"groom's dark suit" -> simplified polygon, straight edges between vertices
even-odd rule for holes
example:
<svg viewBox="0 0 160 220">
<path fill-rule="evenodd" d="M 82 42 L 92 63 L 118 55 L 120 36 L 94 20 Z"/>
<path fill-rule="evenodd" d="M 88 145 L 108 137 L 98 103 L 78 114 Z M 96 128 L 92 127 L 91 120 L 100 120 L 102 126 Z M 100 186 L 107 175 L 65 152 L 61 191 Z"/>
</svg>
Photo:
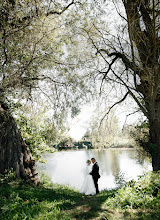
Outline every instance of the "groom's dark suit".
<svg viewBox="0 0 160 220">
<path fill-rule="evenodd" d="M 92 171 L 89 173 L 92 175 L 94 182 L 95 187 L 96 189 L 96 193 L 99 193 L 98 184 L 98 179 L 100 178 L 99 171 L 99 167 L 97 163 L 98 162 L 95 162 L 92 168 Z"/>
</svg>

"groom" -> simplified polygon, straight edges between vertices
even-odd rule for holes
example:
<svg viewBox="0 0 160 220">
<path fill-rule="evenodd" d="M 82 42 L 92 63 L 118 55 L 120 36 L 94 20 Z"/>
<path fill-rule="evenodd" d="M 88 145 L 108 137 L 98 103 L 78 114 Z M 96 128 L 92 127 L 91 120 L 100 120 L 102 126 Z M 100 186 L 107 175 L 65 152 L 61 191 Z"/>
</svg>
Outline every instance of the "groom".
<svg viewBox="0 0 160 220">
<path fill-rule="evenodd" d="M 96 158 L 91 158 L 91 160 L 93 164 L 92 171 L 91 170 L 90 175 L 92 175 L 94 183 L 96 190 L 96 194 L 99 193 L 98 184 L 98 179 L 100 178 L 99 171 L 99 167 L 95 159 Z"/>
</svg>

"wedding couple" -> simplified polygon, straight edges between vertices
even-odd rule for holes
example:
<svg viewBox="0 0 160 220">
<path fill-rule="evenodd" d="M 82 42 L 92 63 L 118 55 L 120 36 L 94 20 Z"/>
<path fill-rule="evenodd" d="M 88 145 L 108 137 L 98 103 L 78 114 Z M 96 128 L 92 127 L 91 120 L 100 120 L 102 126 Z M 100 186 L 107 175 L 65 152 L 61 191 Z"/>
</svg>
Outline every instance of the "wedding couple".
<svg viewBox="0 0 160 220">
<path fill-rule="evenodd" d="M 91 160 L 87 160 L 87 164 L 85 172 L 85 178 L 83 184 L 81 188 L 80 193 L 84 193 L 86 195 L 94 195 L 98 193 L 99 193 L 98 184 L 98 179 L 100 178 L 99 171 L 99 167 L 95 159 L 96 158 L 91 158 Z M 92 165 L 91 163 L 92 161 Z"/>
</svg>

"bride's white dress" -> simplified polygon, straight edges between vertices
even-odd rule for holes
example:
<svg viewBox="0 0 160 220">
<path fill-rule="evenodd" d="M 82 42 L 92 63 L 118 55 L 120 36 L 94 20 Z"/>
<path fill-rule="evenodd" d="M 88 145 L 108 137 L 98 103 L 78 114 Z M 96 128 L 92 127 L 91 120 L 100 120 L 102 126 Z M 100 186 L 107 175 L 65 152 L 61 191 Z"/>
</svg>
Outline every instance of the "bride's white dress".
<svg viewBox="0 0 160 220">
<path fill-rule="evenodd" d="M 92 195 L 96 194 L 96 191 L 94 183 L 92 176 L 93 175 L 88 174 L 90 173 L 92 169 L 91 165 L 87 165 L 86 169 L 85 170 L 84 177 L 84 181 L 80 190 L 80 193 L 84 193 L 86 195 Z"/>
</svg>

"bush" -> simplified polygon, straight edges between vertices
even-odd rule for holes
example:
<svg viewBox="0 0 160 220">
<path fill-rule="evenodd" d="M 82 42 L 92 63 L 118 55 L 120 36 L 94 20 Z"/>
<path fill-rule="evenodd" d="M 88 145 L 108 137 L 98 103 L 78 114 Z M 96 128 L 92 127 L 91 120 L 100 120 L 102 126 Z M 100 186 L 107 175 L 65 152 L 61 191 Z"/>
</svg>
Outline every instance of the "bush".
<svg viewBox="0 0 160 220">
<path fill-rule="evenodd" d="M 111 198 L 107 200 L 106 205 L 108 205 L 113 208 L 123 208 L 121 209 L 132 208 L 134 209 L 139 208 L 149 208 L 153 209 L 158 208 L 160 209 L 160 172 L 154 173 L 156 172 L 148 172 L 148 173 L 141 177 L 140 177 L 138 182 L 132 181 L 131 181 L 125 186 L 119 190 L 118 191 L 114 198 Z"/>
</svg>

